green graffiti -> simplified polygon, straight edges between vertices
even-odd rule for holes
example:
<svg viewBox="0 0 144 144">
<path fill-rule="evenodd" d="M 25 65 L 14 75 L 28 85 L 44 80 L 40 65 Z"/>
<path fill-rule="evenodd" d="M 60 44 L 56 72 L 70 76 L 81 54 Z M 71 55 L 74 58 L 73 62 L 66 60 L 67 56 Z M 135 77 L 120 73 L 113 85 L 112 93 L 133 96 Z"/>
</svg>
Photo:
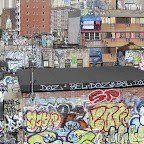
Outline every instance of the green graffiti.
<svg viewBox="0 0 144 144">
<path fill-rule="evenodd" d="M 73 56 L 71 56 L 71 63 L 73 64 L 77 64 L 77 59 Z"/>
</svg>

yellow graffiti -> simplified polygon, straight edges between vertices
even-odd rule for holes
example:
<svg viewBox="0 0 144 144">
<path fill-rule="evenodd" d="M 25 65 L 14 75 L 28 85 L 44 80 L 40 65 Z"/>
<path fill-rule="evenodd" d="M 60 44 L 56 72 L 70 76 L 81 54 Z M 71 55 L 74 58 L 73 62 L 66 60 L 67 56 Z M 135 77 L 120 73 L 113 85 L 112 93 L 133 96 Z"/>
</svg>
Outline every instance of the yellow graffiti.
<svg viewBox="0 0 144 144">
<path fill-rule="evenodd" d="M 138 133 L 136 128 L 135 125 L 131 125 L 131 127 L 130 125 L 128 130 L 127 132 L 127 128 L 123 126 L 120 126 L 120 127 L 117 132 L 118 133 L 116 133 L 115 129 L 113 133 L 112 134 L 110 129 L 110 131 L 108 137 L 109 143 L 118 144 L 128 144 L 126 143 L 133 144 L 144 144 L 144 126 L 141 125 L 138 129 Z M 115 134 L 115 140 L 112 140 L 111 136 L 112 136 L 112 135 L 114 132 Z"/>
<path fill-rule="evenodd" d="M 125 125 L 125 127 L 128 123 L 128 121 L 130 117 L 129 109 L 122 103 L 114 104 L 106 102 L 102 102 L 104 103 L 97 104 L 97 105 L 93 107 L 95 108 L 90 109 L 90 118 L 89 123 L 92 128 L 100 131 L 101 132 L 103 131 L 108 132 L 108 131 L 110 127 L 110 126 L 114 126 L 116 129 L 121 125 Z"/>
<path fill-rule="evenodd" d="M 27 129 L 29 129 L 33 130 L 37 128 L 38 127 L 47 127 L 55 125 L 53 124 L 57 125 L 61 122 L 61 118 L 58 113 L 51 113 L 43 112 L 43 111 L 39 113 L 36 111 L 28 111 L 26 114 L 26 123 Z"/>
<path fill-rule="evenodd" d="M 136 52 L 133 52 L 134 63 L 136 64 L 140 62 L 141 58 L 141 57 L 138 51 L 134 51 Z"/>
<path fill-rule="evenodd" d="M 68 137 L 68 140 L 67 141 L 63 141 L 59 140 L 58 139 L 57 135 L 53 132 L 47 131 L 39 133 L 36 134 L 32 136 L 28 139 L 28 143 L 31 144 L 39 143 L 44 144 L 46 143 L 51 144 L 72 144 L 70 143 L 79 144 L 93 144 L 95 143 L 91 141 L 95 138 L 95 134 L 89 131 L 79 130 L 74 130 L 70 132 L 67 137 Z"/>
<path fill-rule="evenodd" d="M 34 143 L 46 144 L 44 143 L 54 144 L 55 143 L 56 144 L 57 141 L 58 144 L 62 144 L 63 143 L 59 140 L 56 140 L 56 138 L 57 138 L 55 133 L 51 132 L 47 132 L 49 131 L 45 132 L 39 133 L 33 136 L 32 136 L 28 139 L 28 143 L 31 144 L 36 144 Z"/>
</svg>

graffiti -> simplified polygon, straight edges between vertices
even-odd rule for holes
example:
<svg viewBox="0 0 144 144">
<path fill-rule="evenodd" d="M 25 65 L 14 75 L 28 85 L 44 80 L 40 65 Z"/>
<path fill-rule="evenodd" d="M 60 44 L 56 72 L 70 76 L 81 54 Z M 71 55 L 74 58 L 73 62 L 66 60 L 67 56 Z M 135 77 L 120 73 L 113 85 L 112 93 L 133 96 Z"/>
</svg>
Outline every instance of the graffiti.
<svg viewBox="0 0 144 144">
<path fill-rule="evenodd" d="M 53 42 L 54 38 L 52 35 L 43 35 L 42 38 L 42 47 L 45 48 L 47 47 L 48 48 L 53 46 Z"/>
<path fill-rule="evenodd" d="M 8 32 L 4 31 L 3 36 L 3 40 L 5 43 L 5 45 L 8 45 Z"/>
<path fill-rule="evenodd" d="M 52 107 L 46 108 L 48 107 L 39 107 L 39 110 L 29 110 L 25 111 L 25 123 L 26 131 L 28 131 L 32 132 L 38 130 L 38 127 L 44 129 L 42 130 L 49 129 L 47 130 L 51 129 L 49 130 L 53 129 L 56 129 L 61 122 L 62 120 L 60 115 L 56 112 L 55 113 L 55 109 L 53 109 L 53 106 L 51 110 L 49 109 Z M 52 111 L 50 112 L 47 111 Z"/>
<path fill-rule="evenodd" d="M 70 60 L 72 64 L 77 64 L 77 59 L 73 56 L 71 56 L 71 60 Z"/>
<path fill-rule="evenodd" d="M 19 62 L 17 61 L 8 61 L 8 69 L 11 71 L 16 72 L 17 70 L 18 68 L 19 70 Z"/>
<path fill-rule="evenodd" d="M 21 126 L 22 128 L 23 122 L 22 116 L 23 117 L 21 112 L 20 111 L 18 115 L 11 116 L 5 115 L 6 122 L 5 127 L 8 128 L 9 133 L 10 132 L 14 132 L 20 128 Z"/>
<path fill-rule="evenodd" d="M 119 97 L 120 95 L 120 91 L 113 89 L 109 89 L 111 90 L 102 91 L 104 90 L 99 90 L 93 91 L 93 92 L 89 94 L 89 99 L 92 104 L 96 104 L 105 100 L 111 102 L 115 99 Z"/>
<path fill-rule="evenodd" d="M 29 144 L 42 143 L 57 144 L 69 144 L 73 143 L 78 144 L 94 144 L 94 142 L 95 134 L 89 131 L 83 130 L 73 130 L 67 135 L 66 140 L 67 141 L 59 140 L 58 137 L 57 133 L 52 132 L 48 131 L 42 132 L 43 133 L 38 133 L 28 138 L 28 142 Z"/>
<path fill-rule="evenodd" d="M 11 76 L 7 76 L 0 82 L 5 85 L 14 84 L 15 83 L 13 78 Z"/>
<path fill-rule="evenodd" d="M 82 90 L 95 89 L 99 88 L 99 89 L 103 88 L 101 89 L 108 88 L 118 88 L 123 87 L 123 88 L 127 87 L 138 86 L 142 86 L 144 85 L 144 81 L 142 80 L 136 80 L 132 81 L 122 81 L 108 82 L 104 82 L 88 83 L 71 83 L 67 84 L 55 85 L 40 85 L 40 91 L 52 91 L 67 90 Z"/>
<path fill-rule="evenodd" d="M 4 140 L 4 121 L 0 121 L 0 142 L 3 142 Z"/>
<path fill-rule="evenodd" d="M 141 52 L 135 52 L 137 51 L 133 52 L 133 54 L 134 64 L 138 64 L 140 62 L 141 58 Z"/>
<path fill-rule="evenodd" d="M 6 131 L 10 132 L 14 132 L 19 129 L 22 125 L 23 124 L 23 120 L 22 116 L 23 118 L 21 111 L 20 113 L 21 109 L 18 108 L 20 104 L 21 103 L 17 100 L 12 100 L 14 99 L 5 101 L 4 99 L 4 112 L 5 118 L 4 116 L 6 123 L 5 122 Z"/>
<path fill-rule="evenodd" d="M 12 135 L 8 134 L 6 135 L 5 144 L 16 144 L 17 143 L 16 138 Z"/>
<path fill-rule="evenodd" d="M 93 66 L 94 66 L 99 62 L 103 62 L 102 59 L 102 49 L 100 48 L 90 48 L 90 57 L 92 58 Z"/>
<path fill-rule="evenodd" d="M 122 125 L 127 126 L 128 126 L 128 121 L 130 117 L 129 109 L 122 103 L 117 104 L 107 103 L 100 103 L 100 105 L 93 106 L 95 107 L 91 109 L 90 110 L 90 119 L 89 123 L 93 129 L 95 129 L 100 132 L 103 131 L 108 132 L 109 127 L 111 126 L 115 126 L 115 128 L 119 128 L 117 127 L 122 124 Z"/>
</svg>

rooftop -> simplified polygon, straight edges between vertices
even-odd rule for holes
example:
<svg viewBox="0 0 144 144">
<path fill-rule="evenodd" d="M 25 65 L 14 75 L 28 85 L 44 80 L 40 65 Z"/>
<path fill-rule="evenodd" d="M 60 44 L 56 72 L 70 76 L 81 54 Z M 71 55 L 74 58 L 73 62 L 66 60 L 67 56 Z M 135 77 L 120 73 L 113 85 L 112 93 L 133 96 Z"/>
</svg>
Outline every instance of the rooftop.
<svg viewBox="0 0 144 144">
<path fill-rule="evenodd" d="M 51 68 L 35 69 L 33 70 L 34 88 L 34 92 L 38 92 L 43 91 L 43 92 L 54 91 L 76 90 L 96 89 L 99 88 L 116 88 L 125 87 L 140 86 L 144 86 L 144 71 L 131 67 L 125 66 L 116 66 L 114 67 L 85 68 Z M 30 92 L 31 90 L 31 85 L 30 83 L 32 74 L 32 70 L 30 69 L 21 69 L 17 71 L 17 74 L 22 93 L 26 92 Z"/>
</svg>

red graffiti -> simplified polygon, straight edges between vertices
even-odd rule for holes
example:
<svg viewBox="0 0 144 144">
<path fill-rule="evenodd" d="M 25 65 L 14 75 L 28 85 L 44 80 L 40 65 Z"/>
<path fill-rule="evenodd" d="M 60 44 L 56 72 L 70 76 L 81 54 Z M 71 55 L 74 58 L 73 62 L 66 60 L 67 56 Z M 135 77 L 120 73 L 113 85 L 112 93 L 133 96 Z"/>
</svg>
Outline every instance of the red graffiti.
<svg viewBox="0 0 144 144">
<path fill-rule="evenodd" d="M 91 126 L 92 129 L 96 129 L 100 131 L 98 132 L 106 131 L 104 132 L 108 132 L 108 131 L 110 127 L 111 126 L 115 126 L 115 128 L 117 128 L 121 125 L 128 126 L 127 120 L 125 119 L 129 119 L 130 115 L 129 114 L 129 110 L 128 108 L 123 105 L 125 104 L 120 103 L 116 105 L 117 104 L 110 104 L 106 103 L 102 106 L 98 106 L 94 108 L 90 109 L 90 122 L 89 122 Z"/>
<path fill-rule="evenodd" d="M 97 90 L 92 92 L 92 93 L 89 94 L 89 99 L 92 104 L 96 104 L 105 100 L 109 102 L 113 101 L 115 99 L 120 96 L 120 91 L 119 90 L 111 89 L 109 90 L 104 90 L 106 91 L 101 90 Z"/>
</svg>

